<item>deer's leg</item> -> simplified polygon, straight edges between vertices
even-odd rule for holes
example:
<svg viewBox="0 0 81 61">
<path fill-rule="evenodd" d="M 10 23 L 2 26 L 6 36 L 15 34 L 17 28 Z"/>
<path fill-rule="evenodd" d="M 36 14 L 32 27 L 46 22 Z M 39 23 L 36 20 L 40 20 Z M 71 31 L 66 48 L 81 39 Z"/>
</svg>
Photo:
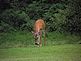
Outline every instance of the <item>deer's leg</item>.
<svg viewBox="0 0 81 61">
<path fill-rule="evenodd" d="M 38 45 L 42 46 L 42 32 L 40 30 L 40 44 Z"/>
<path fill-rule="evenodd" d="M 44 29 L 44 45 L 46 45 L 46 31 Z"/>
</svg>

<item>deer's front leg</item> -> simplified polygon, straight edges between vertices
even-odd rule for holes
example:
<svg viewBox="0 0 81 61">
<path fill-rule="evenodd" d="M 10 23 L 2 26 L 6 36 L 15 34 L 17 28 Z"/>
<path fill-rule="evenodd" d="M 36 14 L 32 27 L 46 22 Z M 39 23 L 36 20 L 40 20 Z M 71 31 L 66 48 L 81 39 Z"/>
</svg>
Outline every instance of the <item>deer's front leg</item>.
<svg viewBox="0 0 81 61">
<path fill-rule="evenodd" d="M 41 48 L 42 44 L 42 32 L 40 32 L 40 41 L 39 45 Z"/>
</svg>

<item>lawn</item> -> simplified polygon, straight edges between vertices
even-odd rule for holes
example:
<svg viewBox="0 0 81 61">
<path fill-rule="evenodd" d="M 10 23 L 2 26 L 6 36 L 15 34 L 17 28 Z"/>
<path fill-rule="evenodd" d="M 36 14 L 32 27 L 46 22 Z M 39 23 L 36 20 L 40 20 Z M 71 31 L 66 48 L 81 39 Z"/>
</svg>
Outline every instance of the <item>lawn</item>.
<svg viewBox="0 0 81 61">
<path fill-rule="evenodd" d="M 27 47 L 22 48 L 24 47 L 18 48 L 8 48 L 0 49 L 0 61 L 81 61 L 81 44 L 66 44 L 62 45 L 55 45 L 53 46 L 54 45 L 50 46 L 34 47 L 35 46 Z"/>
</svg>

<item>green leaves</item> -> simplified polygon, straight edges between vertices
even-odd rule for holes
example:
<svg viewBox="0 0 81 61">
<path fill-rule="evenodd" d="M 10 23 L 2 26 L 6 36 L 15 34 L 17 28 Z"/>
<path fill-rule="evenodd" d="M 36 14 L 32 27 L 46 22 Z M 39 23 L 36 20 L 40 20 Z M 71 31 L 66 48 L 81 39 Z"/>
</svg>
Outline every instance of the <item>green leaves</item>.
<svg viewBox="0 0 81 61">
<path fill-rule="evenodd" d="M 2 1 L 4 2 L 0 1 L 0 2 L 6 4 L 6 3 L 9 4 L 5 6 L 9 8 L 4 8 L 6 7 L 2 5 L 4 4 L 0 4 L 0 7 L 4 7 L 2 8 L 4 9 L 0 8 L 1 9 L 0 12 L 1 12 L 0 16 L 0 20 L 6 24 L 3 25 L 7 24 L 11 27 L 17 30 L 24 30 L 22 29 L 30 31 L 32 30 L 34 21 L 40 18 L 43 18 L 44 19 L 46 23 L 46 27 L 48 30 L 49 31 L 61 31 L 65 30 L 63 31 L 76 32 L 74 31 L 80 32 L 81 27 L 80 23 L 81 25 L 81 11 L 80 7 L 81 9 L 81 3 L 80 5 L 81 1 L 79 0 L 72 0 L 74 1 L 68 0 L 33 0 L 35 1 L 31 0 L 21 0 L 23 1 L 19 0 L 15 0 L 11 1 L 9 0 L 5 0 L 7 1 Z M 61 29 L 63 30 L 60 30 Z"/>
</svg>

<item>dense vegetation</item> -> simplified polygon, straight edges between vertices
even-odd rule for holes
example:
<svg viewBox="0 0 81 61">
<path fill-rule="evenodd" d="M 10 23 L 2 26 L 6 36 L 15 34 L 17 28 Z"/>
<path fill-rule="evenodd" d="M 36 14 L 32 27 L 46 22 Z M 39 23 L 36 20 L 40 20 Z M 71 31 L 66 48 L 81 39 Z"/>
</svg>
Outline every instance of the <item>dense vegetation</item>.
<svg viewBox="0 0 81 61">
<path fill-rule="evenodd" d="M 20 47 L 31 47 L 35 46 L 34 43 L 34 39 L 32 33 L 28 32 L 29 33 L 21 31 L 17 31 L 15 32 L 10 32 L 4 33 L 0 33 L 0 48 L 9 48 L 14 47 L 12 48 L 17 47 L 15 48 Z M 52 32 L 48 32 L 48 36 L 46 38 L 46 46 L 53 46 L 58 45 L 71 44 L 80 44 L 81 42 L 81 37 L 79 36 L 69 34 L 71 33 L 66 33 Z M 42 38 L 42 41 L 44 47 L 44 38 Z M 44 37 L 43 35 L 42 37 Z"/>
<path fill-rule="evenodd" d="M 81 0 L 0 0 L 0 32 L 16 31 L 19 30 L 17 31 L 22 30 L 30 31 L 32 30 L 34 21 L 39 18 L 43 18 L 46 22 L 47 28 L 46 26 L 48 32 L 49 31 L 55 31 L 64 32 L 79 33 L 80 35 L 81 29 L 81 11 L 80 13 L 81 9 Z"/>
</svg>

